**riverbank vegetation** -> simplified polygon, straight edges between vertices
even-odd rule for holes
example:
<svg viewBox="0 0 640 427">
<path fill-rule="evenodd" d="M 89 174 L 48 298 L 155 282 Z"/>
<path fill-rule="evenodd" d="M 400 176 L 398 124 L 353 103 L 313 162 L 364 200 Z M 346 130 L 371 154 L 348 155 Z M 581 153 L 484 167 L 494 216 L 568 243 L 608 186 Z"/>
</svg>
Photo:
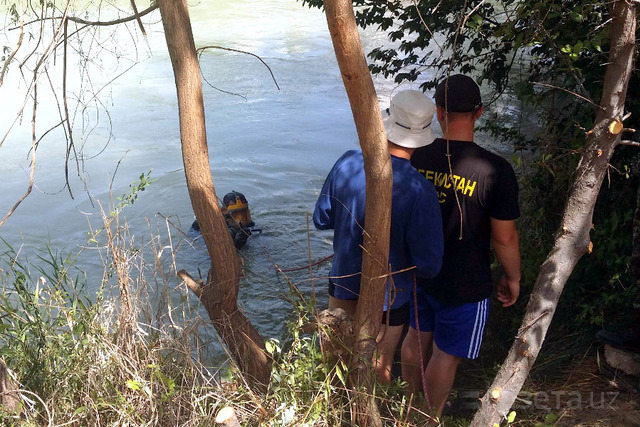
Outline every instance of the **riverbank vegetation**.
<svg viewBox="0 0 640 427">
<path fill-rule="evenodd" d="M 305 327 L 314 315 L 314 305 L 290 281 L 293 316 L 284 339 L 267 339 L 266 348 L 273 363 L 270 382 L 265 393 L 252 393 L 240 370 L 231 362 L 223 362 L 212 354 L 212 327 L 198 302 L 183 285 L 175 282 L 174 250 L 155 236 L 144 242 L 128 234 L 126 226 L 112 216 L 106 225 L 91 233 L 89 243 L 104 263 L 104 279 L 96 294 L 89 294 L 82 266 L 75 263 L 76 254 L 65 255 L 44 249 L 36 260 L 28 262 L 4 241 L 1 258 L 0 331 L 0 355 L 9 372 L 11 388 L 3 390 L 0 426 L 107 425 L 209 426 L 223 407 L 232 407 L 243 426 L 331 426 L 349 424 L 353 394 L 348 385 L 346 365 L 324 363 L 316 334 Z M 573 425 L 565 421 L 583 419 L 576 412 L 575 393 L 581 393 L 581 413 L 590 410 L 593 420 L 611 420 L 607 403 L 614 398 L 615 408 L 631 408 L 628 385 L 612 372 L 597 364 L 589 347 L 593 342 L 584 319 L 574 317 L 571 306 L 560 307 L 557 325 L 550 331 L 547 343 L 515 408 L 516 425 Z M 493 316 L 480 360 L 464 362 L 445 417 L 445 426 L 467 425 L 480 397 L 496 371 L 518 319 L 510 316 Z M 427 418 L 421 403 L 409 400 L 399 379 L 390 386 L 374 389 L 384 425 L 422 426 Z M 10 410 L 4 398 L 14 396 L 20 403 Z"/>
<path fill-rule="evenodd" d="M 9 378 L 3 384 L 0 409 L 0 425 L 52 426 L 57 425 L 109 425 L 210 426 L 221 408 L 231 405 L 243 425 L 257 426 L 314 425 L 341 425 L 353 398 L 346 385 L 347 372 L 344 364 L 325 364 L 314 333 L 302 333 L 302 326 L 310 320 L 312 305 L 298 292 L 291 292 L 298 315 L 289 325 L 289 334 L 284 340 L 270 339 L 265 346 L 273 363 L 271 380 L 265 393 L 254 394 L 238 367 L 221 361 L 211 353 L 212 344 L 203 338 L 211 337 L 211 323 L 199 313 L 200 306 L 184 285 L 176 287 L 174 265 L 169 261 L 175 257 L 172 248 L 162 244 L 158 236 L 140 244 L 113 213 L 103 226 L 91 233 L 88 244 L 104 262 L 103 282 L 95 295 L 88 294 L 82 267 L 74 262 L 77 255 L 64 255 L 45 249 L 33 263 L 28 263 L 5 241 L 1 256 L 0 285 L 0 355 Z M 402 394 L 402 387 L 397 383 L 390 387 L 376 390 L 386 420 L 408 420 L 420 413 L 417 409 L 408 412 L 410 404 Z M 7 405 L 8 397 L 18 401 L 15 405 Z"/>
</svg>

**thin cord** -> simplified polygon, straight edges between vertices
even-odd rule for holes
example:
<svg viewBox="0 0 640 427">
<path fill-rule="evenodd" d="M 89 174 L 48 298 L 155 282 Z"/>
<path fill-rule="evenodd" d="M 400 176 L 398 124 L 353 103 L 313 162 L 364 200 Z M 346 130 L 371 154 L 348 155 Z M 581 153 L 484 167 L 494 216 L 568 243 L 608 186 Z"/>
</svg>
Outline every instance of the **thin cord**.
<svg viewBox="0 0 640 427">
<path fill-rule="evenodd" d="M 449 79 L 455 56 L 458 35 L 462 32 L 462 26 L 465 20 L 465 15 L 463 14 L 460 19 L 454 40 L 452 51 L 452 57 L 445 81 L 445 126 L 447 130 L 447 136 L 446 140 L 447 146 L 447 150 L 446 155 L 450 173 L 449 180 L 453 188 L 453 192 L 456 200 L 460 216 L 460 227 L 458 240 L 462 240 L 463 236 L 463 214 L 460 201 L 456 189 L 456 187 L 453 181 L 453 173 L 451 161 L 450 142 L 448 134 L 449 123 L 448 122 L 448 79 Z M 465 11 L 467 7 L 467 0 L 465 0 L 462 11 Z"/>
<path fill-rule="evenodd" d="M 423 391 L 428 407 L 431 407 L 430 401 L 427 389 L 425 369 L 424 366 L 424 358 L 419 325 L 418 307 L 417 298 L 417 285 L 416 276 L 413 274 L 414 290 L 413 294 L 414 298 L 414 312 L 416 323 L 416 327 L 418 339 L 418 351 L 420 358 L 420 368 L 422 384 Z"/>
<path fill-rule="evenodd" d="M 453 174 L 451 160 L 450 145 L 450 141 L 448 137 L 446 141 L 447 143 L 447 151 L 446 155 L 450 173 L 449 177 L 453 190 L 456 201 L 458 207 L 460 218 L 460 224 L 458 240 L 463 240 L 463 214 L 460 201 L 457 193 L 455 184 L 453 180 Z M 445 89 L 448 90 L 448 81 L 445 85 Z M 446 126 L 448 126 L 448 119 L 445 119 L 446 123 Z M 445 99 L 447 96 L 445 92 Z"/>
</svg>

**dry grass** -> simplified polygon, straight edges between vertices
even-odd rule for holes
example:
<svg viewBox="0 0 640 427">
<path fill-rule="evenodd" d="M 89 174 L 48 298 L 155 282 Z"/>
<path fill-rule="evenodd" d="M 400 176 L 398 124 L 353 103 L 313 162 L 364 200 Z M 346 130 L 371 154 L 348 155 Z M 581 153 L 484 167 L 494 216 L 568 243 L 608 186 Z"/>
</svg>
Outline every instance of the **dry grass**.
<svg viewBox="0 0 640 427">
<path fill-rule="evenodd" d="M 170 222 L 162 223 L 142 241 L 131 234 L 126 223 L 121 222 L 117 211 L 103 216 L 103 223 L 90 234 L 88 249 L 100 257 L 105 269 L 97 295 L 82 295 L 82 267 L 73 266 L 77 256 L 61 257 L 51 252 L 40 260 L 46 265 L 35 274 L 13 249 L 7 246 L 1 278 L 0 309 L 5 310 L 0 331 L 0 351 L 20 388 L 22 407 L 19 413 L 0 412 L 0 425 L 75 426 L 210 426 L 221 407 L 232 406 L 243 426 L 333 426 L 349 423 L 354 395 L 345 384 L 347 376 L 343 366 L 324 364 L 314 335 L 300 332 L 304 317 L 314 315 L 313 303 L 297 300 L 300 318 L 290 329 L 290 343 L 285 346 L 273 339 L 268 342 L 274 362 L 271 383 L 265 396 L 252 393 L 234 365 L 228 361 L 223 362 L 224 368 L 212 367 L 215 362 L 211 355 L 213 328 L 200 314 L 199 301 L 177 279 L 177 250 L 183 242 L 173 241 Z M 395 384 L 391 388 L 375 390 L 387 425 L 419 425 L 424 416 L 403 398 L 402 388 Z M 21 343 L 21 336 L 28 340 L 28 346 Z"/>
</svg>

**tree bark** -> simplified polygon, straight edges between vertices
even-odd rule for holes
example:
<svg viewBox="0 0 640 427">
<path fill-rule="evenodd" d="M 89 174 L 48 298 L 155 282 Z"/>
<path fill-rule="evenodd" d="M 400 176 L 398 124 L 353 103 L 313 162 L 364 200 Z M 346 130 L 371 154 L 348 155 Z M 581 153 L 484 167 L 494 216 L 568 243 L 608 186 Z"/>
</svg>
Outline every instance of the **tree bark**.
<svg viewBox="0 0 640 427">
<path fill-rule="evenodd" d="M 2 359 L 0 359 L 0 405 L 5 410 L 9 412 L 16 412 L 20 410 L 22 404 L 22 400 L 18 391 L 18 386 L 11 376 L 7 367 Z"/>
<path fill-rule="evenodd" d="M 365 227 L 364 232 L 362 269 L 360 293 L 356 311 L 354 349 L 351 366 L 353 370 L 351 377 L 356 388 L 363 388 L 367 394 L 360 394 L 356 408 L 356 420 L 359 425 L 382 425 L 372 393 L 375 375 L 371 362 L 376 346 L 376 339 L 381 323 L 386 280 L 388 272 L 389 235 L 391 215 L 392 185 L 392 167 L 383 123 L 375 90 L 361 45 L 351 0 L 325 0 L 325 10 L 329 29 L 341 74 L 350 103 L 364 159 L 366 183 Z"/>
<path fill-rule="evenodd" d="M 472 422 L 471 426 L 492 426 L 506 417 L 531 369 L 542 345 L 565 283 L 580 258 L 592 249 L 589 234 L 592 224 L 593 211 L 599 191 L 608 167 L 608 163 L 621 136 L 609 130 L 612 122 L 622 120 L 628 84 L 633 68 L 635 48 L 636 10 L 634 1 L 614 0 L 610 6 L 612 21 L 610 25 L 611 49 L 605 75 L 602 97 L 594 128 L 588 134 L 583 153 L 577 168 L 571 194 L 565 207 L 562 224 L 557 234 L 554 246 L 542 266 L 532 292 L 522 324 L 508 355 L 490 388 L 481 401 L 481 405 Z"/>
<path fill-rule="evenodd" d="M 192 290 L 199 296 L 215 328 L 227 346 L 249 385 L 259 390 L 264 390 L 270 378 L 270 362 L 264 350 L 264 341 L 252 324 L 238 308 L 237 303 L 240 261 L 218 203 L 211 175 L 205 125 L 204 105 L 200 72 L 186 0 L 159 0 L 159 4 L 168 48 L 174 72 L 177 92 L 183 160 L 187 184 L 192 206 L 211 259 L 211 265 L 206 284 L 202 287 L 191 286 Z"/>
</svg>

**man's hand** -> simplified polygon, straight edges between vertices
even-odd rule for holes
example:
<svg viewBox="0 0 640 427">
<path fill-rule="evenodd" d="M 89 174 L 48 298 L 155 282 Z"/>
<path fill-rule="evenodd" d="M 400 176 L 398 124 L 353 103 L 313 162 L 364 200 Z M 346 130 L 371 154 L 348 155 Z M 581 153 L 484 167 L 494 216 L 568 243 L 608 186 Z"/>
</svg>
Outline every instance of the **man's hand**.
<svg viewBox="0 0 640 427">
<path fill-rule="evenodd" d="M 504 221 L 491 218 L 491 235 L 493 247 L 504 274 L 501 278 L 497 287 L 497 297 L 499 301 L 503 303 L 503 307 L 507 307 L 513 305 L 516 301 L 519 295 L 520 289 L 520 255 L 518 234 L 513 220 Z"/>
<path fill-rule="evenodd" d="M 507 307 L 513 305 L 516 301 L 519 295 L 520 287 L 519 280 L 509 280 L 506 276 L 502 276 L 497 287 L 497 299 L 503 303 L 503 307 Z"/>
</svg>

